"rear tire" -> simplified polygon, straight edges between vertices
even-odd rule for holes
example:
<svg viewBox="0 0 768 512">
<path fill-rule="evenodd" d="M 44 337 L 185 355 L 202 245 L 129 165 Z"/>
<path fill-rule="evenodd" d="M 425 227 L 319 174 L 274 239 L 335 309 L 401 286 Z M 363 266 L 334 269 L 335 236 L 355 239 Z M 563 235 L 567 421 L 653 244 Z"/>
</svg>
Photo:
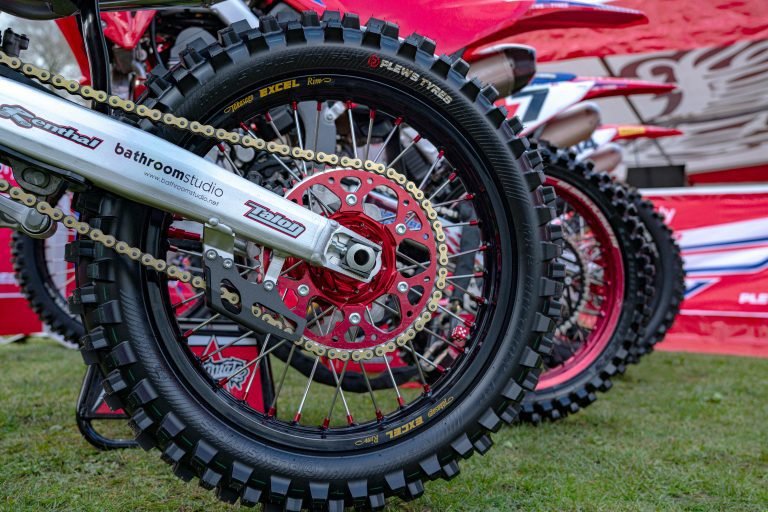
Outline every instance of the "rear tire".
<svg viewBox="0 0 768 512">
<path fill-rule="evenodd" d="M 126 409 L 140 444 L 146 449 L 156 447 L 182 480 L 196 478 L 225 502 L 277 504 L 289 511 L 305 508 L 340 510 L 347 506 L 381 510 L 388 495 L 410 500 L 421 495 L 427 480 L 457 476 L 458 460 L 491 448 L 490 433 L 515 419 L 524 391 L 535 387 L 540 354 L 551 343 L 547 338 L 560 307 L 552 297 L 559 294 L 558 266 L 550 264 L 559 253 L 556 228 L 550 233 L 552 190 L 541 187 L 540 158 L 515 132 L 519 124 L 506 121 L 505 112 L 493 106 L 496 92 L 466 78 L 467 66 L 463 61 L 433 56 L 434 43 L 416 34 L 398 42 L 396 25 L 372 19 L 362 31 L 356 17 L 326 11 L 321 24 L 313 12 L 280 24 L 272 17 L 262 18 L 259 30 L 229 28 L 219 34 L 220 43 L 207 48 L 193 44 L 182 56 L 183 66 L 149 82 L 145 104 L 205 122 L 212 122 L 244 92 L 301 74 L 341 72 L 398 92 L 386 101 L 407 100 L 413 107 L 442 113 L 439 124 L 463 139 L 485 189 L 484 199 L 495 213 L 498 254 L 500 264 L 488 272 L 504 284 L 504 293 L 494 294 L 494 315 L 486 317 L 488 336 L 445 383 L 382 423 L 380 428 L 363 426 L 368 436 L 320 439 L 319 433 L 293 429 L 291 444 L 267 417 L 245 418 L 235 405 L 220 414 L 229 403 L 196 373 L 198 367 L 176 340 L 162 337 L 165 327 L 151 300 L 167 288 L 164 278 L 88 240 L 77 241 L 70 252 L 77 258 L 79 289 L 72 299 L 74 310 L 83 313 L 88 333 L 83 340 L 85 361 L 96 362 L 104 372 L 108 405 Z M 83 194 L 79 206 L 85 222 L 154 254 L 160 251 L 157 227 L 165 214 L 98 191 Z M 411 79 L 376 67 L 380 56 L 414 71 L 453 98 L 449 106 L 430 88 Z M 192 150 L 201 141 L 162 127 L 157 134 Z M 531 170 L 524 175 L 515 163 L 517 158 Z"/>
</svg>

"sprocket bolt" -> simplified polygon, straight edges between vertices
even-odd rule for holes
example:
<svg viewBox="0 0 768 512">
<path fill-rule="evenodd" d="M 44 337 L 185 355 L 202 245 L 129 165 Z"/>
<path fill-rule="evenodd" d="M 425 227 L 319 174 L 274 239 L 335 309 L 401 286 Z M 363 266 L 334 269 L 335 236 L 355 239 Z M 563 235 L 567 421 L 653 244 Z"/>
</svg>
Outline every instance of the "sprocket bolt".
<svg viewBox="0 0 768 512">
<path fill-rule="evenodd" d="M 405 225 L 403 224 L 397 224 L 395 228 L 396 233 L 400 235 L 404 235 L 405 234 L 407 229 Z"/>
<path fill-rule="evenodd" d="M 349 322 L 354 325 L 356 325 L 360 323 L 361 319 L 361 317 L 359 313 L 351 313 L 349 316 Z"/>
<path fill-rule="evenodd" d="M 350 194 L 346 196 L 346 203 L 351 206 L 353 206 L 357 204 L 357 198 L 354 194 Z"/>
<path fill-rule="evenodd" d="M 407 283 L 403 281 L 403 282 L 398 283 L 397 288 L 397 290 L 401 293 L 405 293 L 408 291 L 408 287 L 409 288 Z"/>
<path fill-rule="evenodd" d="M 307 296 L 309 293 L 309 287 L 305 284 L 301 284 L 297 289 L 298 294 L 301 296 Z"/>
</svg>

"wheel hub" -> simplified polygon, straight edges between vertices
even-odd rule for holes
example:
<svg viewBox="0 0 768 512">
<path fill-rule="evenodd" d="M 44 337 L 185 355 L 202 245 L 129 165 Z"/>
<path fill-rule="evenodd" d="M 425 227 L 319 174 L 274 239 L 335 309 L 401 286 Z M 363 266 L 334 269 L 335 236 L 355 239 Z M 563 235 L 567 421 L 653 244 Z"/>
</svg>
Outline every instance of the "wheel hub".
<svg viewBox="0 0 768 512">
<path fill-rule="evenodd" d="M 311 266 L 306 262 L 297 260 L 287 261 L 285 268 L 290 269 L 278 282 L 280 292 L 289 308 L 301 315 L 305 315 L 308 323 L 303 337 L 328 351 L 329 355 L 343 358 L 364 359 L 392 351 L 412 337 L 430 317 L 441 294 L 437 286 L 440 267 L 440 245 L 427 212 L 405 187 L 385 176 L 363 171 L 344 169 L 323 172 L 307 177 L 287 193 L 287 198 L 325 215 L 381 247 L 381 267 L 370 283 L 365 283 L 324 268 Z M 345 256 L 350 264 L 362 266 L 370 264 L 367 254 L 351 247 Z"/>
</svg>

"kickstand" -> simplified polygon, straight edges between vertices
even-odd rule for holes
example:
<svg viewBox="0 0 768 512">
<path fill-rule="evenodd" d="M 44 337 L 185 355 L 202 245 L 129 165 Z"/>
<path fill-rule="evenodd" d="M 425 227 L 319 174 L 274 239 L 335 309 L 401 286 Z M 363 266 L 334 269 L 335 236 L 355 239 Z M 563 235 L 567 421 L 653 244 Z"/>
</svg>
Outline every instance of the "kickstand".
<svg viewBox="0 0 768 512">
<path fill-rule="evenodd" d="M 96 366 L 90 365 L 86 371 L 76 408 L 76 422 L 81 434 L 91 445 L 100 450 L 111 450 L 138 447 L 136 441 L 128 439 L 114 439 L 104 436 L 97 431 L 92 424 L 92 420 L 126 420 L 127 416 L 122 410 L 112 411 L 104 401 L 104 393 L 101 373 Z"/>
<path fill-rule="evenodd" d="M 13 343 L 26 341 L 27 335 L 23 334 L 8 336 L 0 336 L 0 345 L 12 344 Z"/>
</svg>

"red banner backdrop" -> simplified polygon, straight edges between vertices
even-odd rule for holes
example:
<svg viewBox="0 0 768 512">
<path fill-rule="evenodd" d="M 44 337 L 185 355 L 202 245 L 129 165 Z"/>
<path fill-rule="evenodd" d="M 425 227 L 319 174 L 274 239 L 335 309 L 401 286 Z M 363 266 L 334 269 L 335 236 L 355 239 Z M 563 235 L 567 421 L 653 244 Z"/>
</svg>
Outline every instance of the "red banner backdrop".
<svg viewBox="0 0 768 512">
<path fill-rule="evenodd" d="M 686 271 L 686 294 L 679 317 L 659 349 L 744 355 L 768 357 L 768 186 L 751 187 L 688 188 L 682 189 L 652 190 L 646 191 L 675 231 L 684 256 Z"/>
</svg>

